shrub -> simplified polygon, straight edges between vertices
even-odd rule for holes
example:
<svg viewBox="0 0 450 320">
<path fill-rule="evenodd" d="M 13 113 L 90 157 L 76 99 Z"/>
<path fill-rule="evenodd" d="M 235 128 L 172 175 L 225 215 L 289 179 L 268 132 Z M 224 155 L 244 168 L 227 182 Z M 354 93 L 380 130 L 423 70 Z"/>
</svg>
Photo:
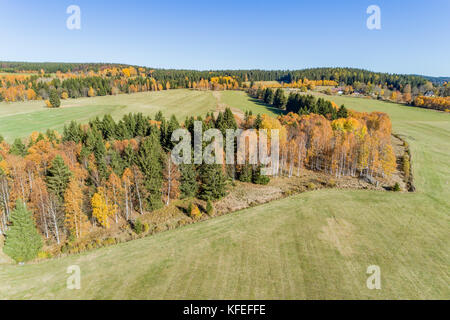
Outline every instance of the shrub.
<svg viewBox="0 0 450 320">
<path fill-rule="evenodd" d="M 206 207 L 206 211 L 210 216 L 213 213 L 214 209 L 213 205 L 210 199 L 209 201 L 208 199 Z"/>
<path fill-rule="evenodd" d="M 403 168 L 404 174 L 407 180 L 409 178 L 410 174 L 410 159 L 408 155 L 406 153 L 403 157 Z"/>
<path fill-rule="evenodd" d="M 133 228 L 136 234 L 142 234 L 140 233 L 144 232 L 144 228 L 145 228 L 143 223 L 139 220 L 141 219 L 136 219 L 136 220 L 133 225 Z"/>
<path fill-rule="evenodd" d="M 261 167 L 257 167 L 253 172 L 252 178 L 252 182 L 255 184 L 266 185 L 270 182 L 270 177 L 265 175 L 262 175 L 261 172 Z"/>
<path fill-rule="evenodd" d="M 394 192 L 402 191 L 401 190 L 399 183 L 395 183 L 395 184 L 392 189 Z"/>
<path fill-rule="evenodd" d="M 311 190 L 315 190 L 317 187 L 313 182 L 309 182 L 307 185 L 307 189 Z"/>
<path fill-rule="evenodd" d="M 44 251 L 40 251 L 39 253 L 38 251 L 37 258 L 42 260 L 47 259 L 48 259 L 52 258 L 52 254 L 50 252 Z"/>
<path fill-rule="evenodd" d="M 193 218 L 198 218 L 202 215 L 197 205 L 196 205 L 191 202 L 189 205 L 188 210 L 189 215 Z"/>
</svg>

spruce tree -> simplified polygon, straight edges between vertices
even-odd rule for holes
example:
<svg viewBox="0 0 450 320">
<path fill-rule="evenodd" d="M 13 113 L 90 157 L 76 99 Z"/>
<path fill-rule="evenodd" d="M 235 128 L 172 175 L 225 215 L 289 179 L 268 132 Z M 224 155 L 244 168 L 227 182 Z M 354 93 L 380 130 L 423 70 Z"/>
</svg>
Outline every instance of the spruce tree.
<svg viewBox="0 0 450 320">
<path fill-rule="evenodd" d="M 200 176 L 202 184 L 201 183 L 200 193 L 199 197 L 204 200 L 213 199 L 220 199 L 226 195 L 226 179 L 222 171 L 222 166 L 215 164 L 201 164 L 201 172 Z"/>
<path fill-rule="evenodd" d="M 275 93 L 273 100 L 273 106 L 280 109 L 284 108 L 284 107 L 286 103 L 286 97 L 283 90 L 284 89 L 278 88 Z"/>
<path fill-rule="evenodd" d="M 348 116 L 348 112 L 345 106 L 343 105 L 342 104 L 337 113 L 337 118 L 347 118 Z"/>
<path fill-rule="evenodd" d="M 181 196 L 183 198 L 196 197 L 198 190 L 197 175 L 194 164 L 180 164 L 179 168 L 181 176 L 180 186 Z"/>
<path fill-rule="evenodd" d="M 53 161 L 51 166 L 48 171 L 47 176 L 46 183 L 47 181 L 47 186 L 52 193 L 62 202 L 64 197 L 64 194 L 68 185 L 71 175 L 69 168 L 65 164 L 61 156 L 57 155 Z"/>
<path fill-rule="evenodd" d="M 264 94 L 264 102 L 267 104 L 271 104 L 273 103 L 274 93 L 272 89 L 270 88 L 266 88 Z"/>
<path fill-rule="evenodd" d="M 60 98 L 58 92 L 56 90 L 52 90 L 50 93 L 49 98 L 50 103 L 53 108 L 59 108 L 61 104 Z"/>
<path fill-rule="evenodd" d="M 171 140 L 171 139 L 173 132 L 179 128 L 180 128 L 180 125 L 175 115 L 172 115 L 169 122 L 167 126 L 167 129 L 165 135 L 164 147 L 168 150 L 172 150 L 174 146 L 174 144 Z"/>
<path fill-rule="evenodd" d="M 11 220 L 12 224 L 6 233 L 6 240 L 3 251 L 17 262 L 25 262 L 31 260 L 36 257 L 39 251 L 42 247 L 42 239 L 37 230 L 31 211 L 27 210 L 26 206 L 22 200 L 18 199 L 16 202 L 16 206 L 11 215 Z"/>
<path fill-rule="evenodd" d="M 136 161 L 145 178 L 145 186 L 148 192 L 148 196 L 146 200 L 147 208 L 151 211 L 161 208 L 163 204 L 161 199 L 162 195 L 161 191 L 162 187 L 162 148 L 156 131 L 152 131 L 149 137 L 145 138 L 142 142 L 140 146 Z"/>
<path fill-rule="evenodd" d="M 245 165 L 240 166 L 239 175 L 239 181 L 244 182 L 251 182 L 252 180 L 252 172 L 253 170 L 252 165 L 248 164 L 243 164 Z"/>
<path fill-rule="evenodd" d="M 261 170 L 262 166 L 258 166 L 253 170 L 252 177 L 252 181 L 254 184 L 267 185 L 270 181 L 270 177 L 266 175 L 262 175 L 261 172 Z"/>
<path fill-rule="evenodd" d="M 16 138 L 10 149 L 10 153 L 15 155 L 24 157 L 27 153 L 26 147 L 22 140 L 18 138 Z"/>
<path fill-rule="evenodd" d="M 262 118 L 260 114 L 258 114 L 255 120 L 254 124 L 254 128 L 258 130 L 261 128 L 262 124 Z"/>
</svg>

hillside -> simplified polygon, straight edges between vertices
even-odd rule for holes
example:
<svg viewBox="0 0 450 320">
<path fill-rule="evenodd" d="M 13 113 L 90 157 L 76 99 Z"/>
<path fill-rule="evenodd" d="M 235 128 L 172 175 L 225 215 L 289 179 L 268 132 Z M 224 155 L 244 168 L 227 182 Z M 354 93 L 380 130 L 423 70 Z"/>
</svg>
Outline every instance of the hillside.
<svg viewBox="0 0 450 320">
<path fill-rule="evenodd" d="M 335 102 L 360 111 L 386 111 L 392 119 L 394 133 L 398 133 L 410 143 L 417 193 L 392 193 L 375 191 L 327 190 L 309 192 L 146 238 L 73 256 L 22 266 L 0 265 L 0 298 L 99 299 L 227 299 L 341 299 L 387 299 L 448 298 L 450 275 L 448 269 L 450 258 L 448 226 L 449 222 L 450 203 L 447 196 L 450 192 L 450 168 L 448 161 L 450 154 L 450 115 L 373 100 L 343 97 L 327 97 Z M 382 273 L 382 290 L 372 291 L 366 288 L 366 267 L 374 264 L 379 265 Z M 80 265 L 82 276 L 82 290 L 66 290 L 66 267 L 75 264 Z M 221 101 L 237 109 L 246 98 L 239 92 L 226 92 Z M 255 103 L 252 108 L 262 108 Z"/>
</svg>

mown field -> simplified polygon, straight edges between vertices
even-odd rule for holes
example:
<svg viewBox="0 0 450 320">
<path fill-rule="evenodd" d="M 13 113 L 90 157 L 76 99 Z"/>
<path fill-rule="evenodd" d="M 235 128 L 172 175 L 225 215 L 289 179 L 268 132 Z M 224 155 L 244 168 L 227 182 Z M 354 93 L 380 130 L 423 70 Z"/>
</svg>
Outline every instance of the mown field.
<svg viewBox="0 0 450 320">
<path fill-rule="evenodd" d="M 61 108 L 55 109 L 46 108 L 44 101 L 39 101 L 8 103 L 4 102 L 0 103 L 0 133 L 8 142 L 18 137 L 22 138 L 27 136 L 34 131 L 45 131 L 49 128 L 61 131 L 64 126 L 72 120 L 84 123 L 98 116 L 110 114 L 116 121 L 128 113 L 142 112 L 147 115 L 153 116 L 160 110 L 168 116 L 175 114 L 179 120 L 184 120 L 186 116 L 205 114 L 216 109 L 216 101 L 211 92 L 187 90 L 173 90 L 169 91 L 148 92 L 110 96 L 62 100 Z"/>
<path fill-rule="evenodd" d="M 390 114 L 395 132 L 400 134 L 410 143 L 417 193 L 400 193 L 358 190 L 324 190 L 309 192 L 135 241 L 59 259 L 24 266 L 0 265 L 0 299 L 43 299 L 335 299 L 450 299 L 450 252 L 449 248 L 450 238 L 450 115 L 422 109 L 417 109 L 379 101 L 342 97 L 328 97 L 337 103 L 361 111 L 382 111 Z M 80 265 L 82 286 L 81 290 L 67 290 L 66 285 L 66 268 L 71 265 Z M 366 286 L 366 270 L 369 265 L 378 265 L 381 269 L 382 290 L 369 290 Z M 227 92 L 222 94 L 222 101 L 235 108 L 243 101 L 256 110 L 266 107 L 248 102 L 247 97 L 238 92 Z M 179 94 L 174 90 L 168 94 Z"/>
</svg>

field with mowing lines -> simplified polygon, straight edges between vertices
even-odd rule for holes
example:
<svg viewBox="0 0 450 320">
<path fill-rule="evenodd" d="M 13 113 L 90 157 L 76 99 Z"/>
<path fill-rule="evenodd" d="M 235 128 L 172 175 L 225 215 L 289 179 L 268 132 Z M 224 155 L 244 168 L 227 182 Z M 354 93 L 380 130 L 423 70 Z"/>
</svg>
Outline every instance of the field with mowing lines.
<svg viewBox="0 0 450 320">
<path fill-rule="evenodd" d="M 309 192 L 135 241 L 59 259 L 24 266 L 0 265 L 0 298 L 101 299 L 355 299 L 447 299 L 450 295 L 450 250 L 448 245 L 450 241 L 450 115 L 372 100 L 342 97 L 327 97 L 335 102 L 360 111 L 384 111 L 391 116 L 394 132 L 402 135 L 410 144 L 417 193 L 340 190 L 324 190 Z M 74 264 L 81 266 L 82 289 L 78 290 L 66 290 L 66 267 Z M 366 286 L 366 270 L 369 265 L 377 265 L 381 267 L 382 290 L 368 290 Z M 246 98 L 241 92 L 223 92 L 222 101 L 233 107 Z M 242 110 L 265 108 L 249 102 Z"/>
<path fill-rule="evenodd" d="M 170 91 L 148 92 L 110 96 L 62 100 L 61 108 L 55 109 L 46 108 L 44 101 L 36 101 L 8 103 L 4 102 L 0 103 L 0 133 L 6 140 L 11 141 L 18 137 L 22 138 L 27 136 L 34 131 L 45 131 L 49 128 L 60 130 L 72 120 L 84 123 L 98 116 L 109 114 L 116 120 L 122 118 L 124 114 L 141 112 L 147 115 L 153 116 L 160 110 L 167 116 L 175 114 L 180 121 L 184 120 L 186 116 L 197 115 L 202 115 L 215 110 L 217 102 L 211 92 L 187 90 L 168 90 Z"/>
</svg>

